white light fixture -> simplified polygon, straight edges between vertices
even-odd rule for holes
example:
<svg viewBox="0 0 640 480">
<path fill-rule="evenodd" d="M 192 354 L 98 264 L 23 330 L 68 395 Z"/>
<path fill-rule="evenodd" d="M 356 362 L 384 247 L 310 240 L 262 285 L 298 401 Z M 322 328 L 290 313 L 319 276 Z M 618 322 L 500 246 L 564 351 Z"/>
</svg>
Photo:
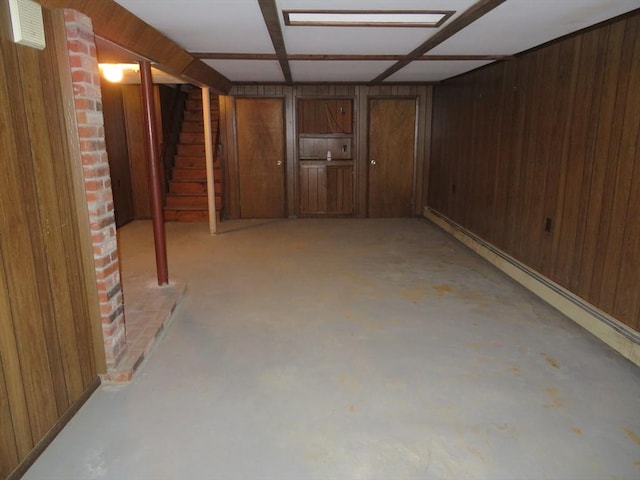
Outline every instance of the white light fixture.
<svg viewBox="0 0 640 480">
<path fill-rule="evenodd" d="M 456 12 L 451 11 L 408 10 L 284 10 L 283 15 L 287 26 L 342 26 L 375 27 L 438 27 Z"/>
<path fill-rule="evenodd" d="M 101 72 L 103 77 L 108 81 L 113 83 L 117 83 L 123 80 L 125 71 L 138 72 L 139 70 L 139 64 L 128 64 L 120 63 L 116 64 L 104 63 L 100 63 L 99 68 Z"/>
</svg>

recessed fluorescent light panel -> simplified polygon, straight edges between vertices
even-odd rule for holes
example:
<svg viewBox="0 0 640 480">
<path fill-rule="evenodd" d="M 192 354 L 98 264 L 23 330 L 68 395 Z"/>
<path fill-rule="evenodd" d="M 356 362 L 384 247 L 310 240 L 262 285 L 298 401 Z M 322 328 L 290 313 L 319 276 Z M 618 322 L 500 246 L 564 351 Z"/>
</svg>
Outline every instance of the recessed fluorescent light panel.
<svg viewBox="0 0 640 480">
<path fill-rule="evenodd" d="M 443 24 L 455 11 L 407 10 L 282 10 L 286 26 L 330 26 L 361 27 L 411 27 L 436 28 Z"/>
</svg>

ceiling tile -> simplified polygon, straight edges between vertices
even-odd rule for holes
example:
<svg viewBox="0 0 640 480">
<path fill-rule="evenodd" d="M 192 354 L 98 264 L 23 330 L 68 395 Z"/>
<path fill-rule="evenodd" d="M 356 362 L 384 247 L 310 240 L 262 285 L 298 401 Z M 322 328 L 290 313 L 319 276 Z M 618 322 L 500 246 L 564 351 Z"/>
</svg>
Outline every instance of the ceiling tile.
<svg viewBox="0 0 640 480">
<path fill-rule="evenodd" d="M 391 61 L 291 61 L 290 66 L 294 82 L 367 82 L 371 80 L 394 63 Z"/>
<path fill-rule="evenodd" d="M 458 75 L 490 63 L 492 61 L 415 61 L 389 77 L 385 82 L 426 82 L 439 81 L 453 76 Z"/>
<path fill-rule="evenodd" d="M 271 53 L 275 53 L 258 4 L 257 0 L 156 0 L 152 1 L 130 0 L 117 0 L 118 3 L 169 37 L 188 51 L 195 52 Z"/>
<path fill-rule="evenodd" d="M 262 60 L 202 60 L 207 64 L 230 79 L 233 82 L 284 82 L 284 78 L 278 61 Z"/>
<path fill-rule="evenodd" d="M 564 35 L 581 29 L 640 7 L 640 2 L 635 0 L 508 0 L 428 53 L 435 54 L 476 54 L 503 55 L 519 53 Z"/>
</svg>

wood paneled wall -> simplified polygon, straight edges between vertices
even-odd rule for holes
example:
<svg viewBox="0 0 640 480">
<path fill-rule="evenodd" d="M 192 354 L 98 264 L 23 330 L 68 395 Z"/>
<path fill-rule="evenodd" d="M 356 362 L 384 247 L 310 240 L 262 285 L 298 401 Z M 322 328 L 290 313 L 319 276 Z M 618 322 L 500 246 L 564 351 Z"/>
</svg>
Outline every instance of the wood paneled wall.
<svg viewBox="0 0 640 480">
<path fill-rule="evenodd" d="M 81 253 L 90 250 L 89 226 L 79 224 L 88 217 L 84 192 L 73 186 L 81 166 L 77 128 L 72 131 L 65 105 L 73 104 L 70 76 L 67 53 L 64 20 L 60 12 L 44 12 L 47 47 L 42 51 L 13 44 L 7 2 L 0 3 L 0 142 L 2 177 L 0 199 L 0 477 L 5 478 L 22 462 L 26 461 L 38 445 L 97 383 L 97 364 L 92 337 L 92 318 L 100 328 L 95 279 L 88 278 L 88 265 L 93 265 L 92 259 Z M 60 71 L 67 71 L 67 77 L 61 80 Z"/>
<path fill-rule="evenodd" d="M 132 177 L 130 169 L 128 142 L 122 88 L 119 84 L 115 84 L 102 80 L 101 86 L 106 146 L 108 157 L 114 202 L 116 225 L 120 227 L 134 220 L 134 210 L 132 184 Z"/>
<path fill-rule="evenodd" d="M 353 127 L 353 107 L 350 99 L 298 99 L 297 104 L 297 126 L 298 134 L 348 134 L 352 133 Z"/>
<path fill-rule="evenodd" d="M 355 168 L 354 186 L 355 192 L 354 216 L 363 217 L 367 216 L 368 132 L 368 111 L 369 97 L 413 97 L 418 99 L 418 128 L 416 174 L 418 187 L 415 194 L 415 214 L 420 216 L 424 202 L 428 156 L 430 151 L 431 85 L 383 85 L 377 86 L 345 84 L 298 85 L 294 86 L 278 85 L 235 85 L 227 96 L 221 96 L 221 142 L 223 146 L 223 161 L 225 165 L 225 201 L 227 218 L 239 218 L 235 121 L 234 97 L 283 97 L 285 101 L 286 145 L 286 157 L 287 215 L 291 217 L 299 215 L 300 211 L 299 198 L 299 172 L 297 158 L 296 126 L 297 122 L 296 101 L 300 98 L 348 99 L 353 102 L 354 132 L 354 141 L 352 145 Z"/>
<path fill-rule="evenodd" d="M 640 17 L 637 12 L 621 19 L 519 56 L 516 60 L 499 63 L 451 80 L 435 87 L 428 205 L 499 248 L 633 328 L 640 329 Z"/>
<path fill-rule="evenodd" d="M 151 217 L 149 176 L 148 171 L 148 163 L 146 151 L 146 142 L 144 134 L 144 121 L 142 109 L 141 90 L 139 85 L 121 85 L 124 110 L 124 118 L 128 151 L 128 157 L 132 191 L 134 219 L 143 219 Z M 159 86 L 154 86 L 154 99 L 156 110 L 156 129 L 160 149 L 162 144 L 162 116 Z M 164 185 L 164 178 L 161 183 Z"/>
</svg>

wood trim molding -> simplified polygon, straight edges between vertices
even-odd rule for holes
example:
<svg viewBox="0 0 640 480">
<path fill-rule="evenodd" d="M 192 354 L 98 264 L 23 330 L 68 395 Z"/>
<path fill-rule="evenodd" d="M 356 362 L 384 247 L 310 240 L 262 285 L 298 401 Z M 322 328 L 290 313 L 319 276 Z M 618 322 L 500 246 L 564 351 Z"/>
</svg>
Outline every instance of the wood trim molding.
<svg viewBox="0 0 640 480">
<path fill-rule="evenodd" d="M 259 5 L 274 48 L 283 73 L 286 83 L 291 84 L 292 82 L 292 77 L 287 57 L 286 49 L 281 27 L 280 25 L 277 6 L 274 0 L 258 0 Z"/>
<path fill-rule="evenodd" d="M 506 1 L 507 0 L 480 0 L 475 4 L 446 26 L 440 30 L 430 38 L 411 52 L 406 55 L 404 59 L 399 61 L 372 80 L 370 83 L 375 84 L 380 83 L 390 76 L 403 68 L 413 61 L 422 56 L 461 30 L 477 20 Z"/>
</svg>

